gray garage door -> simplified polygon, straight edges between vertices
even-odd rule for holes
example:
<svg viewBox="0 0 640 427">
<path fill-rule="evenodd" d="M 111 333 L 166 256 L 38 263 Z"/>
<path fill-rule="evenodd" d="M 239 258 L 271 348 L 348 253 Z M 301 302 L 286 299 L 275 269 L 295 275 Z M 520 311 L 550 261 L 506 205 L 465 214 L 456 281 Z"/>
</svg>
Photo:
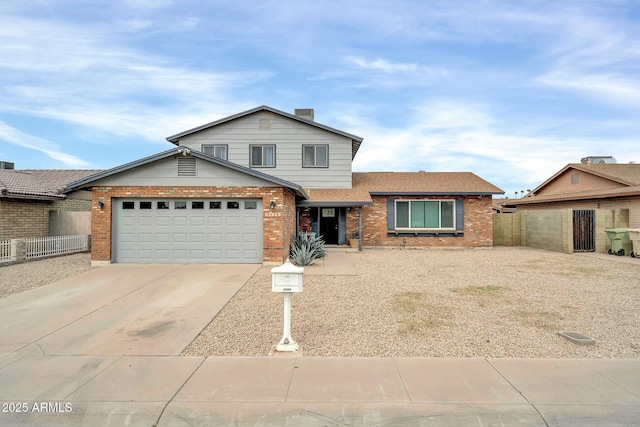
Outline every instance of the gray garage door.
<svg viewBox="0 0 640 427">
<path fill-rule="evenodd" d="M 115 199 L 113 207 L 113 254 L 115 262 L 124 263 L 262 263 L 262 199 Z"/>
</svg>

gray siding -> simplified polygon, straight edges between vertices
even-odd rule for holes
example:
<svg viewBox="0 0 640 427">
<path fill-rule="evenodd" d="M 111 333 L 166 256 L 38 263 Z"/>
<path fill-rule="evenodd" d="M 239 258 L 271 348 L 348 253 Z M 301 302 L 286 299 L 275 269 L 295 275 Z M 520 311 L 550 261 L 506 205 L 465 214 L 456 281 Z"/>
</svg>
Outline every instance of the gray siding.
<svg viewBox="0 0 640 427">
<path fill-rule="evenodd" d="M 257 144 L 274 144 L 276 148 L 276 168 L 255 168 L 260 171 L 300 185 L 306 188 L 351 188 L 351 164 L 352 148 L 350 139 L 267 111 L 263 111 L 192 134 L 180 139 L 180 146 L 185 146 L 191 149 L 201 151 L 203 144 L 228 144 L 228 160 L 249 168 L 249 146 Z M 325 144 L 329 146 L 329 168 L 302 168 L 302 148 L 303 144 Z M 265 122 L 260 120 L 268 120 L 269 126 L 265 127 Z"/>
<path fill-rule="evenodd" d="M 217 186 L 221 187 L 234 186 L 250 186 L 254 187 L 269 186 L 277 186 L 272 183 L 250 175 L 208 162 L 200 159 L 196 159 L 196 170 L 197 176 L 193 177 L 187 176 L 178 176 L 177 158 L 167 158 L 107 177 L 92 184 L 94 186 Z"/>
</svg>

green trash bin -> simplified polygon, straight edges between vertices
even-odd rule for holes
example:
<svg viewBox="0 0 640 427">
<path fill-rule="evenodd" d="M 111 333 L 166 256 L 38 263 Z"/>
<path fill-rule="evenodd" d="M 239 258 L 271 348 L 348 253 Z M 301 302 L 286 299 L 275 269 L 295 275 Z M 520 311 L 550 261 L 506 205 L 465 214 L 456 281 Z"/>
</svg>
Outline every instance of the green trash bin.
<svg viewBox="0 0 640 427">
<path fill-rule="evenodd" d="M 630 229 L 628 230 L 629 234 L 629 237 L 632 242 L 633 249 L 631 253 L 631 257 L 636 257 L 640 256 L 640 229 Z"/>
<path fill-rule="evenodd" d="M 633 248 L 631 241 L 629 237 L 629 228 L 622 227 L 618 228 L 609 229 L 605 230 L 606 233 L 611 242 L 611 249 L 607 252 L 612 255 L 624 256 L 626 254 L 630 254 Z"/>
</svg>

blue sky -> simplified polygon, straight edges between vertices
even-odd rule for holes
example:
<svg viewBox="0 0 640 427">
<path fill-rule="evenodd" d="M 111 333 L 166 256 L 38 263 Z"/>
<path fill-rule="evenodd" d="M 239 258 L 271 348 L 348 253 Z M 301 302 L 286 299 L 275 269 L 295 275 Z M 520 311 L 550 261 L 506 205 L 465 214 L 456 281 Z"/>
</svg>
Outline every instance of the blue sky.
<svg viewBox="0 0 640 427">
<path fill-rule="evenodd" d="M 354 164 L 354 171 L 471 171 L 504 189 L 507 196 L 514 197 L 514 191 L 532 189 L 566 165 L 588 155 L 612 155 L 620 162 L 640 161 L 640 2 L 623 0 L 501 1 L 374 1 L 288 1 L 94 0 L 7 0 L 0 4 L 0 160 L 13 161 L 19 169 L 109 168 L 173 147 L 164 139 L 169 135 L 264 104 L 292 113 L 295 108 L 314 108 L 316 121 L 365 138 Z"/>
</svg>

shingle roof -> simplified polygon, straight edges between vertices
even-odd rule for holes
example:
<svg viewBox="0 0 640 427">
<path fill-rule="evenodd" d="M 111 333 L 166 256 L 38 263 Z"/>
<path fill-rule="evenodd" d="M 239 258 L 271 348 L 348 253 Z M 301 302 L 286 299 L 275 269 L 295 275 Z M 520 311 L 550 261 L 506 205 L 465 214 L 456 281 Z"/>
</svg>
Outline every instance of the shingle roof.
<svg viewBox="0 0 640 427">
<path fill-rule="evenodd" d="M 590 200 L 591 199 L 602 199 L 614 197 L 621 197 L 640 196 L 640 185 L 628 186 L 623 187 L 593 190 L 579 192 L 544 195 L 538 195 L 530 197 L 526 197 L 519 199 L 507 200 L 503 202 L 503 206 L 514 206 L 541 203 L 545 203 L 563 201 Z"/>
<path fill-rule="evenodd" d="M 363 187 L 356 187 L 358 188 L 344 189 L 307 189 L 308 199 L 299 205 L 312 205 L 316 206 L 327 205 L 335 206 L 340 204 L 352 206 L 357 206 L 371 204 L 372 200 L 368 191 Z"/>
<path fill-rule="evenodd" d="M 502 190 L 470 172 L 353 172 L 352 177 L 352 189 L 308 189 L 309 199 L 299 205 L 350 205 L 354 206 L 372 203 L 370 195 L 480 195 L 503 194 Z"/>
<path fill-rule="evenodd" d="M 353 188 L 364 187 L 372 194 L 421 194 L 444 195 L 477 195 L 504 194 L 503 190 L 470 172 L 368 172 L 364 173 L 353 173 Z"/>
<path fill-rule="evenodd" d="M 570 169 L 574 169 L 583 171 L 587 173 L 602 177 L 626 185 L 640 185 L 640 164 L 594 164 L 572 163 L 566 166 L 546 180 L 532 191 L 534 195 L 540 191 L 545 186 Z"/>
<path fill-rule="evenodd" d="M 0 197 L 15 198 L 63 199 L 66 197 L 63 192 L 66 185 L 73 181 L 98 173 L 101 170 L 14 170 L 0 169 Z"/>
<path fill-rule="evenodd" d="M 307 195 L 303 188 L 299 185 L 265 173 L 200 152 L 196 150 L 191 150 L 185 147 L 176 147 L 169 150 L 159 153 L 118 166 L 108 170 L 101 171 L 93 176 L 77 179 L 70 183 L 65 187 L 69 190 L 75 190 L 92 187 L 92 183 L 101 179 L 150 163 L 178 155 L 188 155 L 234 170 L 268 181 L 279 186 L 284 186 L 289 188 L 302 198 L 306 198 Z"/>
<path fill-rule="evenodd" d="M 504 206 L 512 206 L 528 204 L 575 200 L 600 199 L 614 197 L 636 196 L 640 195 L 640 164 L 590 164 L 576 163 L 567 165 L 532 191 L 532 196 L 514 200 L 505 201 Z M 597 189 L 577 192 L 543 195 L 536 195 L 539 191 L 558 177 L 570 169 L 580 170 L 593 175 L 608 179 L 615 182 L 622 184 L 620 187 L 614 188 Z"/>
<path fill-rule="evenodd" d="M 321 124 L 317 122 L 264 105 L 258 107 L 229 116 L 167 137 L 166 140 L 178 145 L 181 138 L 224 123 L 262 111 L 267 111 L 304 123 L 348 138 L 352 140 L 352 159 L 354 158 L 364 138 Z"/>
<path fill-rule="evenodd" d="M 578 164 L 570 164 L 567 166 L 607 178 L 623 182 L 629 185 L 640 185 L 640 164 L 584 164 L 580 163 Z"/>
</svg>

